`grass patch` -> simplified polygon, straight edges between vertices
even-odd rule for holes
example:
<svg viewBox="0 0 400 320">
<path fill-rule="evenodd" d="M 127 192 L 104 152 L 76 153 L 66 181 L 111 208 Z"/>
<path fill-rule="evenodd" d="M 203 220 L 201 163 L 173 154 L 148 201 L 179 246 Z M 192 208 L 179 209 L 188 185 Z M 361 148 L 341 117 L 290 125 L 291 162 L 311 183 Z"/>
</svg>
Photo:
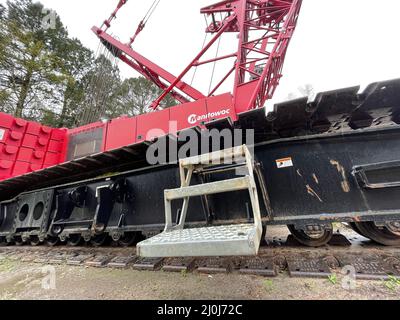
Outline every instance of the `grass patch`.
<svg viewBox="0 0 400 320">
<path fill-rule="evenodd" d="M 187 270 L 181 270 L 181 273 L 182 277 L 186 278 L 188 275 L 188 274 Z"/>
<path fill-rule="evenodd" d="M 272 280 L 268 279 L 263 281 L 263 286 L 266 291 L 269 292 L 273 291 L 274 287 L 274 284 Z"/>
<path fill-rule="evenodd" d="M 392 291 L 393 291 L 398 287 L 400 286 L 400 279 L 396 277 L 392 276 L 389 276 L 389 279 L 385 281 L 384 282 L 385 287 Z"/>
<path fill-rule="evenodd" d="M 329 282 L 334 285 L 336 285 L 338 281 L 337 276 L 336 274 L 331 274 L 333 275 L 329 275 L 328 278 Z"/>
</svg>

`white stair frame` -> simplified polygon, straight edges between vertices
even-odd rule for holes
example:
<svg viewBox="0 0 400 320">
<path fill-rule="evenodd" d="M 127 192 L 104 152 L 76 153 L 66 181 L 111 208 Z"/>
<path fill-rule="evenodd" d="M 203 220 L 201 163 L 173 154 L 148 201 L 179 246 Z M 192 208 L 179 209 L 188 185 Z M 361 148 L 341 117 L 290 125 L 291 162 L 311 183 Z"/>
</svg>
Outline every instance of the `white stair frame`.
<svg viewBox="0 0 400 320">
<path fill-rule="evenodd" d="M 190 198 L 196 196 L 203 196 L 236 191 L 243 190 L 248 190 L 250 197 L 254 220 L 254 226 L 252 229 L 250 224 L 241 226 L 245 230 L 253 230 L 249 234 L 243 235 L 249 237 L 247 246 L 243 244 L 243 239 L 238 242 L 234 240 L 230 243 L 229 239 L 222 242 L 215 246 L 215 251 L 213 248 L 218 241 L 211 242 L 202 241 L 204 248 L 197 248 L 197 252 L 202 255 L 214 256 L 235 255 L 236 251 L 234 246 L 237 246 L 237 252 L 241 255 L 257 255 L 261 239 L 262 231 L 262 223 L 257 188 L 254 175 L 254 164 L 252 155 L 246 145 L 242 146 L 233 148 L 181 160 L 179 164 L 181 183 L 181 187 L 177 189 L 165 190 L 164 194 L 165 206 L 165 217 L 166 225 L 163 233 L 153 238 L 172 236 L 174 232 L 178 232 L 184 233 L 184 230 Z M 243 177 L 203 184 L 191 186 L 190 185 L 194 172 L 218 165 L 222 164 L 226 164 L 226 159 L 240 163 L 242 167 L 247 169 L 248 174 Z M 144 240 L 141 246 L 140 242 L 137 248 L 139 255 L 148 257 L 173 256 L 195 256 L 188 246 L 181 244 L 182 248 L 181 252 L 175 255 L 173 250 L 169 249 L 165 253 L 158 250 L 154 250 L 157 254 L 153 255 L 150 250 L 145 250 L 145 243 L 150 241 Z M 172 201 L 183 199 L 183 204 L 180 219 L 177 225 L 174 225 L 172 218 Z M 204 231 L 211 230 L 225 232 L 229 232 L 229 227 L 233 230 L 240 226 L 236 225 L 204 228 L 195 229 Z"/>
</svg>

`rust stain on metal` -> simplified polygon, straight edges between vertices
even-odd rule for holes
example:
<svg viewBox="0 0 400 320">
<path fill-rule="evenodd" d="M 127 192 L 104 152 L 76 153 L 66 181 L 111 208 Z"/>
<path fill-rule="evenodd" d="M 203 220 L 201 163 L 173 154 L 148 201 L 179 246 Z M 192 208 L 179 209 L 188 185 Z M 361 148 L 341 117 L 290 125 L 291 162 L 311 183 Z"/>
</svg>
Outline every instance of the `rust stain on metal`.
<svg viewBox="0 0 400 320">
<path fill-rule="evenodd" d="M 319 184 L 319 180 L 315 173 L 312 175 L 312 176 L 316 184 Z"/>
<path fill-rule="evenodd" d="M 350 185 L 346 175 L 345 169 L 338 161 L 332 160 L 329 162 L 334 166 L 335 166 L 337 170 L 341 175 L 343 180 L 341 183 L 342 190 L 346 193 L 349 193 L 350 191 Z"/>
<path fill-rule="evenodd" d="M 322 216 L 318 219 L 321 221 L 335 221 L 338 219 L 334 216 L 330 216 L 326 215 L 328 216 Z"/>
<path fill-rule="evenodd" d="M 322 204 L 323 202 L 323 201 L 319 195 L 308 185 L 306 185 L 307 191 L 311 196 L 316 197 Z"/>
</svg>

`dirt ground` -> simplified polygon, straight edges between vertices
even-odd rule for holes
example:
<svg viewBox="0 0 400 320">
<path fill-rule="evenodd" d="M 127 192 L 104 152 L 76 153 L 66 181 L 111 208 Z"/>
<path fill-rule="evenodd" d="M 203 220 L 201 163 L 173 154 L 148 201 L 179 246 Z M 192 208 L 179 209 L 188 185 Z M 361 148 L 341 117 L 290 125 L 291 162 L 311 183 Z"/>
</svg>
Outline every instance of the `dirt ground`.
<svg viewBox="0 0 400 320">
<path fill-rule="evenodd" d="M 264 299 L 269 300 L 304 299 L 308 300 L 331 299 L 395 299 L 400 300 L 400 286 L 390 287 L 384 281 L 369 281 L 361 280 L 356 282 L 356 289 L 348 290 L 342 288 L 342 280 L 339 276 L 335 284 L 328 279 L 310 279 L 290 278 L 284 273 L 277 278 L 269 279 L 261 277 L 236 274 L 218 275 L 193 274 L 157 272 L 144 272 L 128 270 L 101 269 L 61 265 L 55 267 L 55 283 L 51 283 L 47 278 L 50 269 L 43 269 L 43 266 L 4 259 L 0 263 L 0 300 L 61 299 L 101 299 L 111 300 L 138 299 L 142 300 L 153 299 L 205 299 L 209 300 L 218 299 Z"/>
<path fill-rule="evenodd" d="M 0 300 L 63 299 L 73 299 L 84 300 L 88 299 L 113 300 L 137 299 L 144 300 L 152 299 L 180 300 L 190 299 L 213 300 L 222 299 L 233 300 L 240 299 L 287 300 L 299 299 L 312 300 L 325 300 L 333 299 L 350 300 L 381 299 L 400 300 L 400 281 L 376 281 L 358 280 L 354 283 L 349 283 L 345 277 L 339 274 L 334 278 L 318 279 L 296 278 L 290 278 L 286 272 L 282 272 L 277 278 L 268 278 L 250 275 L 242 275 L 238 273 L 211 275 L 196 273 L 180 273 L 136 271 L 129 269 L 120 270 L 116 269 L 61 265 L 45 266 L 33 263 L 26 263 L 0 255 Z M 269 232 L 270 237 L 287 236 L 281 227 Z M 342 233 L 349 233 L 344 229 Z M 351 233 L 346 236 L 351 238 Z"/>
</svg>

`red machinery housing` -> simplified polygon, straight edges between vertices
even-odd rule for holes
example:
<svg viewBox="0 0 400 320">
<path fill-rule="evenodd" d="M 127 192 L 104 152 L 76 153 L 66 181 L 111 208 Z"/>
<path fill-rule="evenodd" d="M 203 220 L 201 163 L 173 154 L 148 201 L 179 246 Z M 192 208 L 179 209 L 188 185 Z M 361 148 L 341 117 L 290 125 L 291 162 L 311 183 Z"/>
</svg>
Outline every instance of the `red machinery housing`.
<svg viewBox="0 0 400 320">
<path fill-rule="evenodd" d="M 67 129 L 56 129 L 41 125 L 38 123 L 16 118 L 0 112 L 0 180 L 4 180 L 16 176 L 22 175 L 33 171 L 37 171 L 50 166 L 56 165 L 65 160 L 64 153 L 67 147 L 66 143 Z"/>
<path fill-rule="evenodd" d="M 188 65 L 179 76 L 175 76 L 132 49 L 132 45 L 136 37 L 144 28 L 146 22 L 141 22 L 134 36 L 125 44 L 106 33 L 118 11 L 126 4 L 127 0 L 120 0 L 116 9 L 100 28 L 92 27 L 94 31 L 104 45 L 117 57 L 163 90 L 162 94 L 153 102 L 148 113 L 134 117 L 122 117 L 106 122 L 99 122 L 71 130 L 50 128 L 0 113 L 0 181 L 92 154 L 116 149 L 167 135 L 173 135 L 182 130 L 194 127 L 205 128 L 205 124 L 216 121 L 236 121 L 239 114 L 264 106 L 267 100 L 272 98 L 282 76 L 282 68 L 288 45 L 296 26 L 302 0 L 225 0 L 201 9 L 201 13 L 211 21 L 206 30 L 213 37 Z M 232 67 L 206 95 L 182 80 L 195 67 L 232 59 Z M 238 33 L 238 51 L 206 60 L 201 60 L 205 54 L 220 38 L 225 33 Z M 163 110 L 157 110 L 161 102 L 169 93 L 182 104 Z M 227 93 L 218 93 L 219 89 L 229 81 L 233 81 L 232 91 Z"/>
</svg>

